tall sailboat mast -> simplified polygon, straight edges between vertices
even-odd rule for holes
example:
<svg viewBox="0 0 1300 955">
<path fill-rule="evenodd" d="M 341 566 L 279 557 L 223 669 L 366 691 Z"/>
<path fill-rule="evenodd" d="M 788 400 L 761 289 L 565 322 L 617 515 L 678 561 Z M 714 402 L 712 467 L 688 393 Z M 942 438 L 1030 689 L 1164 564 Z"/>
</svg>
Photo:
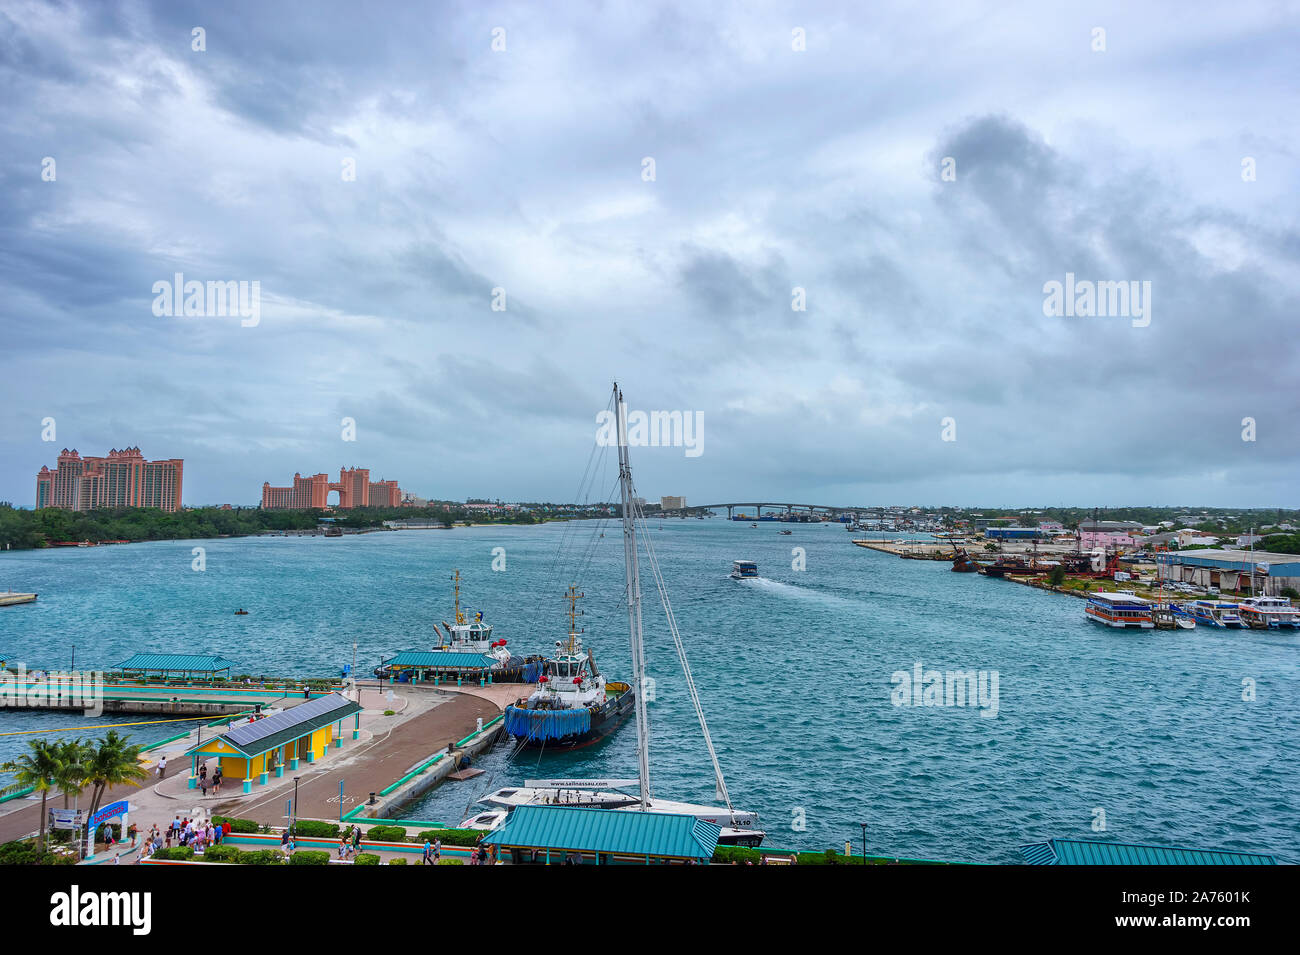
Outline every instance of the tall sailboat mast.
<svg viewBox="0 0 1300 955">
<path fill-rule="evenodd" d="M 648 809 L 651 796 L 649 773 L 648 741 L 649 737 L 648 716 L 645 697 L 646 683 L 641 606 L 641 596 L 632 482 L 628 451 L 626 411 L 621 391 L 615 381 L 613 393 L 618 432 L 619 473 L 625 557 L 626 589 L 634 686 L 634 699 L 637 733 L 638 775 L 642 810 Z"/>
</svg>

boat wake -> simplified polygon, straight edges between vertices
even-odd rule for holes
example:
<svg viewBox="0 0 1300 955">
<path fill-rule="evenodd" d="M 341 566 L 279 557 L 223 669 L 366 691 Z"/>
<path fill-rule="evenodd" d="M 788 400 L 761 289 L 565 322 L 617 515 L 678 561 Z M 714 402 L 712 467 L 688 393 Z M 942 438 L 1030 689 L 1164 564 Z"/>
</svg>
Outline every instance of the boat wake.
<svg viewBox="0 0 1300 955">
<path fill-rule="evenodd" d="M 762 577 L 736 579 L 735 582 L 743 586 L 794 599 L 845 605 L 859 605 L 863 602 L 812 588 L 782 582 Z"/>
</svg>

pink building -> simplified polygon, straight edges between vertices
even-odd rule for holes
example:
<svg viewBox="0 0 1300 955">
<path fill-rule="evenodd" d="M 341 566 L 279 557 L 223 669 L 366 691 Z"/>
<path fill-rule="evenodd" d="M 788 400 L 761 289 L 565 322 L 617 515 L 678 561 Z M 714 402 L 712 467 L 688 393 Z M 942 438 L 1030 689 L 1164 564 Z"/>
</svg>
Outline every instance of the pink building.
<svg viewBox="0 0 1300 955">
<path fill-rule="evenodd" d="M 49 507 L 80 511 L 101 507 L 156 507 L 169 512 L 180 511 L 182 503 L 183 459 L 146 461 L 138 447 L 119 449 L 111 449 L 107 457 L 81 457 L 76 450 L 62 449 L 54 471 L 43 465 L 37 476 L 37 508 Z"/>
<path fill-rule="evenodd" d="M 325 472 L 305 477 L 295 472 L 292 486 L 274 488 L 266 481 L 263 486 L 261 506 L 266 509 L 304 509 L 329 507 L 330 492 L 339 492 L 337 507 L 343 509 L 372 506 L 385 507 L 399 506 L 403 495 L 396 481 L 370 481 L 370 470 L 361 468 L 340 469 L 339 481 L 331 482 Z"/>
<path fill-rule="evenodd" d="M 1091 550 L 1099 548 L 1107 550 L 1130 550 L 1141 546 L 1142 524 L 1135 522 L 1083 520 L 1079 525 L 1079 535 L 1080 549 Z"/>
</svg>

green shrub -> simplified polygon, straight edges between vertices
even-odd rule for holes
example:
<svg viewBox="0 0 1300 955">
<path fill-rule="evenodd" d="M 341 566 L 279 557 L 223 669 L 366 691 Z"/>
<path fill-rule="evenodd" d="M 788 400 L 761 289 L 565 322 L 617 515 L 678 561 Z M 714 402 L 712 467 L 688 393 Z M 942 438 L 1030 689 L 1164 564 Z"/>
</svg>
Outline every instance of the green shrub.
<svg viewBox="0 0 1300 955">
<path fill-rule="evenodd" d="M 304 865 L 321 866 L 328 865 L 330 861 L 330 853 L 325 851 L 309 850 L 303 850 L 294 853 L 289 860 L 289 864 L 295 866 Z"/>
<path fill-rule="evenodd" d="M 72 865 L 77 863 L 77 857 L 75 853 L 63 854 L 55 854 L 47 851 L 43 856 L 37 857 L 35 842 L 17 841 L 0 845 L 0 866 L 7 865 Z"/>
<path fill-rule="evenodd" d="M 260 831 L 264 828 L 260 824 L 253 820 L 228 817 L 213 816 L 213 825 L 222 825 L 228 822 L 231 827 L 231 831 L 235 833 L 256 833 Z"/>
<path fill-rule="evenodd" d="M 355 857 L 354 864 L 357 865 L 376 866 L 380 864 L 380 857 L 376 854 L 362 852 Z"/>
<path fill-rule="evenodd" d="M 459 859 L 447 859 L 441 859 L 438 864 L 441 865 L 462 865 L 465 863 Z"/>
<path fill-rule="evenodd" d="M 281 863 L 285 857 L 279 850 L 265 849 L 241 852 L 239 863 L 245 865 L 276 865 Z"/>
<path fill-rule="evenodd" d="M 338 838 L 340 834 L 340 828 L 338 824 L 314 820 L 298 820 L 294 825 L 294 834 L 300 837 L 329 837 Z"/>
<path fill-rule="evenodd" d="M 390 716 L 395 715 L 396 711 L 391 709 L 386 709 L 383 713 L 384 716 Z"/>
<path fill-rule="evenodd" d="M 400 865 L 404 866 L 408 864 L 407 860 L 404 858 L 399 858 L 395 859 L 389 860 L 388 865 Z"/>
<path fill-rule="evenodd" d="M 405 827 L 380 825 L 371 827 L 366 833 L 363 838 L 369 841 L 406 842 L 406 831 Z"/>
<path fill-rule="evenodd" d="M 230 863 L 237 864 L 241 862 L 242 852 L 237 847 L 228 845 L 215 845 L 205 850 L 202 861 L 217 863 Z"/>
<path fill-rule="evenodd" d="M 721 864 L 745 864 L 751 862 L 756 865 L 760 863 L 762 854 L 758 849 L 754 848 L 734 846 L 717 846 L 712 861 Z"/>
<path fill-rule="evenodd" d="M 176 846 L 174 847 L 161 849 L 155 853 L 151 858 L 161 860 L 185 861 L 192 860 L 194 855 L 194 850 L 187 846 Z"/>
<path fill-rule="evenodd" d="M 436 829 L 420 832 L 414 841 L 422 845 L 425 840 L 431 843 L 440 838 L 444 845 L 463 846 L 475 846 L 485 834 L 482 830 L 464 829 Z"/>
</svg>

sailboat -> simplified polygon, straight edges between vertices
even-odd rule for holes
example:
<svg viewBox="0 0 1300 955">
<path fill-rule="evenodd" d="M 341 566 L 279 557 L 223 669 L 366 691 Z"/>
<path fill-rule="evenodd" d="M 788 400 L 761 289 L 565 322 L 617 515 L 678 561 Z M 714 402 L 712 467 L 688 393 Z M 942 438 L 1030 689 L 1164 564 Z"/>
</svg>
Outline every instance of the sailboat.
<svg viewBox="0 0 1300 955">
<path fill-rule="evenodd" d="M 504 823 L 511 809 L 520 805 L 570 806 L 614 811 L 692 815 L 720 826 L 719 845 L 759 846 L 765 837 L 756 813 L 735 809 L 729 795 L 662 576 L 651 540 L 645 537 L 645 555 L 657 589 L 714 773 L 717 797 L 725 806 L 708 806 L 654 797 L 651 790 L 649 760 L 649 723 L 644 692 L 633 692 L 637 740 L 637 780 L 553 780 L 527 781 L 527 786 L 496 790 L 478 801 L 489 810 L 472 816 L 461 825 L 467 828 L 492 829 Z M 613 398 L 618 422 L 619 474 L 622 508 L 627 606 L 634 687 L 641 689 L 647 684 L 641 608 L 641 591 L 637 526 L 646 520 L 637 503 L 628 454 L 626 408 L 621 390 L 615 382 Z M 628 788 L 635 783 L 638 795 L 606 790 Z"/>
</svg>

